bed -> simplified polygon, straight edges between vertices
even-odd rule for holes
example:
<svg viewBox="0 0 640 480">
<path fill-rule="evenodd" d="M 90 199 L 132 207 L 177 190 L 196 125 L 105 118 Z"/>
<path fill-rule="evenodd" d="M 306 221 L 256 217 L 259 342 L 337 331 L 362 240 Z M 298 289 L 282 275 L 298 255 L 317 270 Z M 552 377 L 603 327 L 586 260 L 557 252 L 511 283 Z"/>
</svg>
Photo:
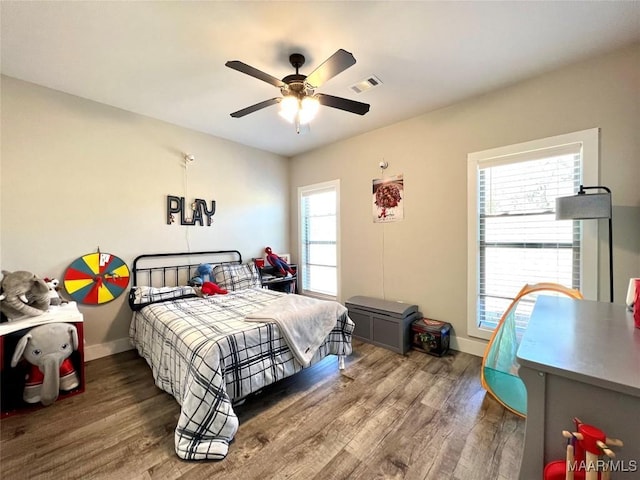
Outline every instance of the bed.
<svg viewBox="0 0 640 480">
<path fill-rule="evenodd" d="M 232 406 L 268 385 L 290 376 L 330 355 L 338 355 L 340 368 L 344 368 L 344 357 L 351 353 L 351 336 L 354 326 L 343 306 L 336 302 L 324 301 L 262 289 L 254 265 L 243 263 L 240 251 L 231 250 L 206 252 L 147 254 L 139 256 L 133 261 L 132 272 L 133 285 L 128 299 L 133 313 L 130 329 L 130 338 L 133 345 L 150 366 L 156 385 L 173 396 L 182 408 L 175 432 L 175 451 L 179 457 L 188 460 L 224 459 L 239 425 Z M 187 285 L 201 263 L 214 264 L 211 280 L 229 291 L 226 295 L 199 296 L 198 291 Z"/>
</svg>

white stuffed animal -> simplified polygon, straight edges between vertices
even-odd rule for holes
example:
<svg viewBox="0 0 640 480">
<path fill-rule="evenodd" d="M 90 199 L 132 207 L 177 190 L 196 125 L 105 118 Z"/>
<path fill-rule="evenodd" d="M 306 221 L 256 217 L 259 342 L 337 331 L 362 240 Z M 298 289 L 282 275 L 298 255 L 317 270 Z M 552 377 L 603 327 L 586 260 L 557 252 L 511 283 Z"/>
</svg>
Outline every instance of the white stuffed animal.
<svg viewBox="0 0 640 480">
<path fill-rule="evenodd" d="M 59 280 L 56 278 L 51 279 L 46 277 L 44 280 L 47 285 L 49 289 L 49 305 L 54 306 L 58 306 L 64 303 L 69 303 L 61 297 L 59 293 Z"/>
</svg>

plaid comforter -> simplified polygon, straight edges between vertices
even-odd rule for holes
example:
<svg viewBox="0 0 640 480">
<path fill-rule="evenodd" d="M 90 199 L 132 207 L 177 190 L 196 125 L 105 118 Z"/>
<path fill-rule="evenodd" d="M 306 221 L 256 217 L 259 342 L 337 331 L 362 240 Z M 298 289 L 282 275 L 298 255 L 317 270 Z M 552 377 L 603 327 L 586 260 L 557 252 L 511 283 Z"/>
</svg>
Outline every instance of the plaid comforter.
<svg viewBox="0 0 640 480">
<path fill-rule="evenodd" d="M 175 450 L 180 458 L 192 460 L 207 459 L 223 459 L 238 428 L 238 420 L 232 408 L 232 402 L 301 370 L 302 366 L 294 357 L 275 323 L 250 323 L 243 320 L 247 314 L 257 311 L 283 294 L 264 289 L 247 289 L 204 298 L 190 298 L 172 299 L 151 304 L 134 313 L 130 328 L 131 342 L 150 366 L 157 386 L 175 397 L 181 407 L 181 414 L 175 432 Z M 336 325 L 313 357 L 312 364 L 330 354 L 347 355 L 351 354 L 351 335 L 354 325 L 346 313 L 336 320 Z"/>
</svg>

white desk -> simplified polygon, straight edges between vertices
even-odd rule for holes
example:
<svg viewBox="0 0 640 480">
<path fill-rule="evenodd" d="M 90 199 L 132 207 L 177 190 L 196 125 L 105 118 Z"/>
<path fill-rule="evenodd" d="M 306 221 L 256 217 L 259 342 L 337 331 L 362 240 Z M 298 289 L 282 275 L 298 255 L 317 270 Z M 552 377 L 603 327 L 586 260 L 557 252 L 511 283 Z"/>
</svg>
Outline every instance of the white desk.
<svg viewBox="0 0 640 480">
<path fill-rule="evenodd" d="M 524 448 L 519 480 L 541 480 L 544 465 L 550 461 L 565 459 L 566 441 L 561 434 L 562 430 L 574 430 L 572 418 L 577 417 L 584 422 L 598 427 L 610 437 L 624 440 L 624 447 L 614 449 L 620 462 L 627 465 L 631 460 L 640 466 L 640 329 L 634 328 L 632 315 L 623 306 L 607 303 L 548 296 L 539 296 L 517 354 L 521 366 L 519 374 L 527 388 L 527 417 Z M 638 479 L 639 471 L 613 473 L 615 479 Z"/>
</svg>

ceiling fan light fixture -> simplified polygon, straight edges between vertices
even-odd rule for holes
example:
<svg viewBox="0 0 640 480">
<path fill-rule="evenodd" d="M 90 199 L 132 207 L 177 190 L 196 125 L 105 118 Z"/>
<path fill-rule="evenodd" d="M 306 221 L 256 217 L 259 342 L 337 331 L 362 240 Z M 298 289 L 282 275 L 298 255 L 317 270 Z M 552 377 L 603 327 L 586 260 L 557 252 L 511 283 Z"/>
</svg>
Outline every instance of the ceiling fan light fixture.
<svg viewBox="0 0 640 480">
<path fill-rule="evenodd" d="M 297 98 L 293 95 L 284 96 L 280 104 L 280 108 L 279 115 L 281 116 L 290 123 L 293 123 L 297 115 L 299 107 L 299 103 Z"/>
<path fill-rule="evenodd" d="M 313 120 L 319 109 L 319 102 L 317 98 L 308 96 L 303 98 L 300 104 L 299 118 L 300 124 L 306 124 Z"/>
<path fill-rule="evenodd" d="M 304 98 L 300 99 L 293 95 L 285 95 L 280 103 L 280 116 L 290 123 L 294 123 L 296 121 L 302 125 L 310 123 L 318 112 L 320 104 L 317 98 L 312 96 L 305 96 Z"/>
</svg>

